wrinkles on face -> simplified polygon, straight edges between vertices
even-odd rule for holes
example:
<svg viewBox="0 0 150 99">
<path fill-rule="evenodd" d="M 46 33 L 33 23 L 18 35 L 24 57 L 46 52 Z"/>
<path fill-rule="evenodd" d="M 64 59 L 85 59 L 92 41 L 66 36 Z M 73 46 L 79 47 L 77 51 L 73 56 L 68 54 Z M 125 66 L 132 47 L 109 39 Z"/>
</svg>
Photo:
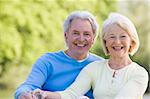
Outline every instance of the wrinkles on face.
<svg viewBox="0 0 150 99">
<path fill-rule="evenodd" d="M 127 32 L 123 30 L 123 29 L 116 25 L 114 25 L 113 28 L 109 29 L 112 31 L 109 31 L 105 37 L 106 45 L 108 52 L 109 55 L 115 57 L 123 57 L 128 56 L 129 52 L 129 49 L 131 45 L 131 39 Z"/>
<path fill-rule="evenodd" d="M 73 20 L 69 29 L 67 33 L 65 33 L 65 37 L 68 48 L 69 53 L 73 53 L 70 55 L 75 56 L 84 56 L 84 58 L 87 54 L 89 50 L 93 44 L 94 43 L 95 35 L 93 32 L 90 22 L 87 20 L 80 19 L 77 19 Z"/>
<path fill-rule="evenodd" d="M 81 40 L 77 40 L 73 42 L 76 46 L 83 47 L 84 47 L 88 45 L 88 42 L 86 40 L 80 41 Z"/>
</svg>

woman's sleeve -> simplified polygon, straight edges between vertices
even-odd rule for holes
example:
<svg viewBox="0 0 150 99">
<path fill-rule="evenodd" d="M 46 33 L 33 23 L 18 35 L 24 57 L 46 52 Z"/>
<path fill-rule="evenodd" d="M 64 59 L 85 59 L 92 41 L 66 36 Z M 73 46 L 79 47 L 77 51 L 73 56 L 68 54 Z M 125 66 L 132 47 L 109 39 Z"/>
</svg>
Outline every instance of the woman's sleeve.
<svg viewBox="0 0 150 99">
<path fill-rule="evenodd" d="M 131 76 L 129 80 L 126 84 L 120 91 L 115 98 L 116 99 L 141 99 L 143 96 L 147 87 L 148 83 L 148 75 L 147 71 L 143 68 L 138 68 L 136 71 L 131 73 L 132 74 L 128 76 Z"/>
<path fill-rule="evenodd" d="M 79 97 L 84 95 L 91 87 L 92 82 L 92 78 L 89 72 L 88 72 L 90 68 L 86 68 L 86 66 L 80 73 L 73 84 L 68 88 L 64 91 L 59 92 L 61 96 L 61 99 L 78 99 Z"/>
</svg>

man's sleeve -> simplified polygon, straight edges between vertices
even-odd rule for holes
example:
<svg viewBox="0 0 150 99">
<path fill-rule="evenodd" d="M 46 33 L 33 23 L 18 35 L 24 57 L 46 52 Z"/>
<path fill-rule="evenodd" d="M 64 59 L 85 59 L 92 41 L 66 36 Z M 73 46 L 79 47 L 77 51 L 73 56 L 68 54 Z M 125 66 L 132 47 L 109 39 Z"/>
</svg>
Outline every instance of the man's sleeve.
<svg viewBox="0 0 150 99">
<path fill-rule="evenodd" d="M 22 93 L 26 92 L 31 91 L 37 88 L 41 88 L 42 86 L 45 82 L 47 78 L 50 74 L 52 69 L 49 68 L 52 67 L 48 65 L 52 65 L 47 63 L 46 63 L 44 59 L 43 58 L 39 58 L 33 66 L 32 70 L 28 77 L 26 81 L 18 87 L 15 93 L 15 99 L 18 99 L 18 96 Z"/>
</svg>

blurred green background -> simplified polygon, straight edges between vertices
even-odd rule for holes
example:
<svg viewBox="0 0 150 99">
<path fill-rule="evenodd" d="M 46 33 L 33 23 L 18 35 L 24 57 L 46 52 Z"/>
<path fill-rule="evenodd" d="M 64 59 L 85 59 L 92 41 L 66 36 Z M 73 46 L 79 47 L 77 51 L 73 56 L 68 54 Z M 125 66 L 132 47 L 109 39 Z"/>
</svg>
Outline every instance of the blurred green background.
<svg viewBox="0 0 150 99">
<path fill-rule="evenodd" d="M 140 42 L 140 48 L 136 54 L 131 58 L 145 68 L 150 72 L 150 47 L 148 44 L 148 39 L 150 39 L 150 0 L 0 0 L 0 99 L 12 99 L 16 88 L 25 80 L 29 73 L 32 67 L 32 65 L 36 60 L 39 57 L 46 52 L 51 52 L 60 50 L 65 49 L 63 34 L 63 30 L 62 26 L 65 19 L 69 13 L 75 10 L 87 10 L 91 12 L 96 16 L 97 20 L 100 25 L 100 29 L 101 31 L 101 26 L 103 22 L 107 17 L 109 13 L 114 11 L 119 12 L 125 15 L 131 19 L 135 25 L 139 34 Z M 91 50 L 91 52 L 106 58 L 102 50 L 101 45 L 99 41 L 99 36 L 96 43 Z M 148 93 L 150 88 L 148 86 L 147 93 Z"/>
</svg>

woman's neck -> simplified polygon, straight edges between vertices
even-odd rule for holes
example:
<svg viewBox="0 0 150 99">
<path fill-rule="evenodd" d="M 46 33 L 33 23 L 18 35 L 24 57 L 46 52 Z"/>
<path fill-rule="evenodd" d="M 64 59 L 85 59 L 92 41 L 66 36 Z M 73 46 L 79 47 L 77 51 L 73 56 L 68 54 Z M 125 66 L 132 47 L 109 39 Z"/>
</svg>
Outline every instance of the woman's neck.
<svg viewBox="0 0 150 99">
<path fill-rule="evenodd" d="M 108 62 L 108 63 L 110 67 L 111 68 L 117 70 L 122 68 L 132 63 L 132 60 L 128 57 L 126 58 L 110 58 Z"/>
</svg>

